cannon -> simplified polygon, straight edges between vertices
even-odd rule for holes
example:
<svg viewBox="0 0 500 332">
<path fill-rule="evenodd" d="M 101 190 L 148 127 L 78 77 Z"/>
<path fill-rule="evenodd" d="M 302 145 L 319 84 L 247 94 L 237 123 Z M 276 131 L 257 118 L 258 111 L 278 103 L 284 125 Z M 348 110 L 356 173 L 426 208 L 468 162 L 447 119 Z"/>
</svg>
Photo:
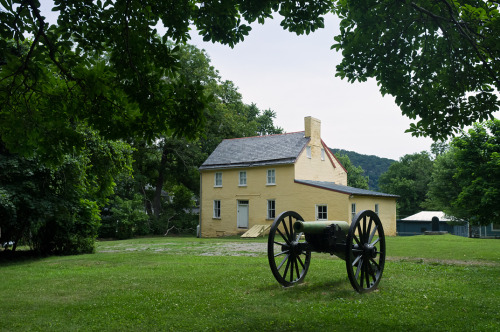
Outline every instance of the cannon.
<svg viewBox="0 0 500 332">
<path fill-rule="evenodd" d="M 352 286 L 357 292 L 362 293 L 373 291 L 378 285 L 383 273 L 386 251 L 385 238 L 382 224 L 377 214 L 369 209 L 357 213 L 350 225 L 344 221 L 306 221 L 295 211 L 285 211 L 275 218 L 269 232 L 268 241 L 268 258 L 271 271 L 278 282 L 285 287 L 292 286 L 303 281 L 308 271 L 311 259 L 311 252 L 328 253 L 345 260 L 348 277 Z"/>
</svg>

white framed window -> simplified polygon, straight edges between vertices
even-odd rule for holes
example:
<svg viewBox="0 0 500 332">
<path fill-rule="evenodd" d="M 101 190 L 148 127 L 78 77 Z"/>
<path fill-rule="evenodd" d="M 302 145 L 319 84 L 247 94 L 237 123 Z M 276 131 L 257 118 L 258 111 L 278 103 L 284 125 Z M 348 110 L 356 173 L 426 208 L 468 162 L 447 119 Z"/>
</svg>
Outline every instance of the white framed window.
<svg viewBox="0 0 500 332">
<path fill-rule="evenodd" d="M 324 161 L 325 159 L 325 149 L 323 148 L 321 148 L 321 160 Z"/>
<path fill-rule="evenodd" d="M 316 205 L 316 220 L 328 220 L 328 216 L 327 205 Z"/>
<path fill-rule="evenodd" d="M 493 231 L 500 231 L 500 223 L 493 223 L 491 224 L 492 230 Z"/>
<path fill-rule="evenodd" d="M 222 218 L 221 217 L 221 201 L 219 200 L 214 200 L 213 203 L 213 218 L 218 219 Z"/>
<path fill-rule="evenodd" d="M 267 200 L 267 219 L 274 219 L 275 217 L 276 206 L 275 205 L 275 200 L 273 199 L 269 200 Z"/>
<path fill-rule="evenodd" d="M 379 212 L 379 204 L 375 204 L 375 212 L 378 216 Z"/>
<path fill-rule="evenodd" d="M 267 172 L 267 185 L 275 185 L 276 183 L 276 174 L 275 169 L 268 169 Z"/>
<path fill-rule="evenodd" d="M 352 203 L 351 206 L 351 210 L 352 218 L 351 218 L 353 221 L 356 214 L 356 203 Z"/>
<path fill-rule="evenodd" d="M 246 186 L 247 184 L 247 175 L 246 171 L 240 171 L 239 174 L 239 186 Z"/>
<path fill-rule="evenodd" d="M 311 159 L 311 146 L 306 146 L 306 152 L 307 158 Z"/>
<path fill-rule="evenodd" d="M 222 187 L 222 172 L 216 172 L 214 178 L 214 186 L 217 187 Z"/>
</svg>

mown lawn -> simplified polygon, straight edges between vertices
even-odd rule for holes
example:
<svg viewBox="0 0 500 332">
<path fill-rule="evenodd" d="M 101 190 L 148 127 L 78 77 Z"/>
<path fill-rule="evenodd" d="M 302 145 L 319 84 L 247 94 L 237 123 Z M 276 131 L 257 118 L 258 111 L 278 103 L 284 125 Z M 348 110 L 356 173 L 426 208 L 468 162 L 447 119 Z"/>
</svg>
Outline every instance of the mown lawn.
<svg viewBox="0 0 500 332">
<path fill-rule="evenodd" d="M 303 284 L 290 288 L 282 288 L 274 279 L 267 264 L 265 240 L 173 238 L 148 238 L 120 241 L 98 242 L 97 254 L 0 262 L 0 331 L 120 331 L 124 330 L 139 331 L 337 331 L 372 330 L 425 331 L 500 331 L 500 240 L 469 239 L 448 235 L 387 238 L 388 261 L 378 290 L 372 293 L 360 295 L 351 288 L 343 261 L 324 254 L 313 253 L 311 266 Z"/>
</svg>

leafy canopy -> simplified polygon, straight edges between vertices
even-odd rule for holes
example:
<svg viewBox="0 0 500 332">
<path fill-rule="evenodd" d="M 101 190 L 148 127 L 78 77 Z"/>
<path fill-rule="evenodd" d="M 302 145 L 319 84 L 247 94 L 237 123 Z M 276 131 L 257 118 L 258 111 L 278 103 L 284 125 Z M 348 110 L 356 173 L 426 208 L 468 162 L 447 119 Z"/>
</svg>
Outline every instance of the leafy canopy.
<svg viewBox="0 0 500 332">
<path fill-rule="evenodd" d="M 399 161 L 393 163 L 385 173 L 380 176 L 379 181 L 379 186 L 382 191 L 400 196 L 397 202 L 397 211 L 400 219 L 418 212 L 419 212 L 421 205 L 425 200 L 428 189 L 428 185 L 431 179 L 431 175 L 433 164 L 429 153 L 425 152 L 410 154 L 401 157 Z"/>
<path fill-rule="evenodd" d="M 338 0 L 334 9 L 341 19 L 339 36 L 335 38 L 337 42 L 332 48 L 342 51 L 343 59 L 337 67 L 337 75 L 350 81 L 363 81 L 375 77 L 382 93 L 393 95 L 403 114 L 416 121 L 407 131 L 417 136 L 429 136 L 434 139 L 444 139 L 468 124 L 493 118 L 492 113 L 499 110 L 498 92 L 500 88 L 500 17 L 498 1 L 470 0 L 408 0 L 402 1 L 380 0 Z"/>
<path fill-rule="evenodd" d="M 83 123 L 107 138 L 141 137 L 151 142 L 163 133 L 192 138 L 197 137 L 204 124 L 204 112 L 210 101 L 201 82 L 188 80 L 179 69 L 179 50 L 175 43 L 185 43 L 189 38 L 190 24 L 194 24 L 207 41 L 218 42 L 232 46 L 244 39 L 252 28 L 247 24 L 256 21 L 262 23 L 275 12 L 282 14 L 282 27 L 299 34 L 308 33 L 324 26 L 322 16 L 330 10 L 330 0 L 313 1 L 271 0 L 267 1 L 233 0 L 214 1 L 170 0 L 163 1 L 137 0 L 96 1 L 92 0 L 55 0 L 53 10 L 58 13 L 57 25 L 50 25 L 40 11 L 40 2 L 36 0 L 1 0 L 0 11 L 0 136 L 9 150 L 30 154 L 34 150 L 47 154 L 60 155 L 59 151 L 69 151 L 74 147 L 83 147 L 83 137 L 74 130 L 75 124 Z M 165 31 L 162 36 L 158 35 L 156 25 L 162 25 Z"/>
<path fill-rule="evenodd" d="M 446 153 L 437 158 L 432 175 L 432 180 L 429 186 L 428 203 L 433 204 L 455 218 L 469 221 L 473 225 L 487 225 L 500 222 L 500 120 L 495 119 L 481 124 L 477 124 L 471 129 L 452 140 L 451 149 Z"/>
</svg>

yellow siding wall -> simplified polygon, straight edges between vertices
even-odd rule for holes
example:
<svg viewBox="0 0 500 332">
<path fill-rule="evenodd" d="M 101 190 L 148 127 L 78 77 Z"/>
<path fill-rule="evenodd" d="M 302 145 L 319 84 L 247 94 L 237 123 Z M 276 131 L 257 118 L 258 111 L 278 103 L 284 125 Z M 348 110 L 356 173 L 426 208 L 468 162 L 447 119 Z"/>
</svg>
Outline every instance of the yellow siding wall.
<svg viewBox="0 0 500 332">
<path fill-rule="evenodd" d="M 351 221 L 351 203 L 356 202 L 358 212 L 364 209 L 374 210 L 374 204 L 379 203 L 380 216 L 384 225 L 384 229 L 387 235 L 395 235 L 396 224 L 395 217 L 395 203 L 394 199 L 371 197 L 356 197 L 352 198 L 347 194 L 327 190 L 301 184 L 294 183 L 294 165 L 274 166 L 276 174 L 276 185 L 266 185 L 267 169 L 272 167 L 260 167 L 241 169 L 228 169 L 222 170 L 222 188 L 214 188 L 214 181 L 215 171 L 202 171 L 202 178 L 201 219 L 202 223 L 201 230 L 203 237 L 227 236 L 244 233 L 247 229 L 237 229 L 237 200 L 249 200 L 249 228 L 255 225 L 266 224 L 271 224 L 273 220 L 267 219 L 267 200 L 273 198 L 276 202 L 276 215 L 284 211 L 291 210 L 298 212 L 305 220 L 316 220 L 316 204 L 328 205 L 328 220 L 338 220 Z M 221 219 L 213 219 L 213 201 L 216 199 L 221 201 Z M 239 187 L 239 173 L 244 169 L 247 173 L 247 187 Z"/>
<path fill-rule="evenodd" d="M 307 157 L 306 149 L 303 150 L 298 159 L 295 165 L 295 178 L 301 180 L 326 181 L 342 185 L 347 185 L 347 173 L 329 150 L 329 149 L 320 144 L 318 145 L 312 145 L 313 140 L 307 145 L 311 147 L 311 158 Z M 325 151 L 325 157 L 323 161 L 321 158 L 321 150 L 323 147 Z"/>
<path fill-rule="evenodd" d="M 363 210 L 370 210 L 375 211 L 375 204 L 379 204 L 379 214 L 378 214 L 383 226 L 385 235 L 392 236 L 396 236 L 396 199 L 388 197 L 362 196 L 353 196 L 350 200 L 349 204 L 350 216 L 349 220 L 352 221 L 351 203 L 356 203 L 356 213 L 357 213 Z"/>
<path fill-rule="evenodd" d="M 276 212 L 281 211 L 280 202 L 291 182 L 293 183 L 293 165 L 285 165 L 283 166 L 244 168 L 217 170 L 222 173 L 222 187 L 218 188 L 214 187 L 214 183 L 215 171 L 202 171 L 201 176 L 202 193 L 201 202 L 201 231 L 203 237 L 223 236 L 243 233 L 248 229 L 237 229 L 237 200 L 249 200 L 249 228 L 255 225 L 266 224 L 271 224 L 273 220 L 266 220 L 267 214 L 267 199 L 276 199 Z M 221 200 L 221 219 L 213 219 L 213 200 Z M 276 185 L 267 185 L 267 169 L 275 169 L 276 179 Z M 247 171 L 247 187 L 239 187 L 239 171 Z"/>
</svg>

